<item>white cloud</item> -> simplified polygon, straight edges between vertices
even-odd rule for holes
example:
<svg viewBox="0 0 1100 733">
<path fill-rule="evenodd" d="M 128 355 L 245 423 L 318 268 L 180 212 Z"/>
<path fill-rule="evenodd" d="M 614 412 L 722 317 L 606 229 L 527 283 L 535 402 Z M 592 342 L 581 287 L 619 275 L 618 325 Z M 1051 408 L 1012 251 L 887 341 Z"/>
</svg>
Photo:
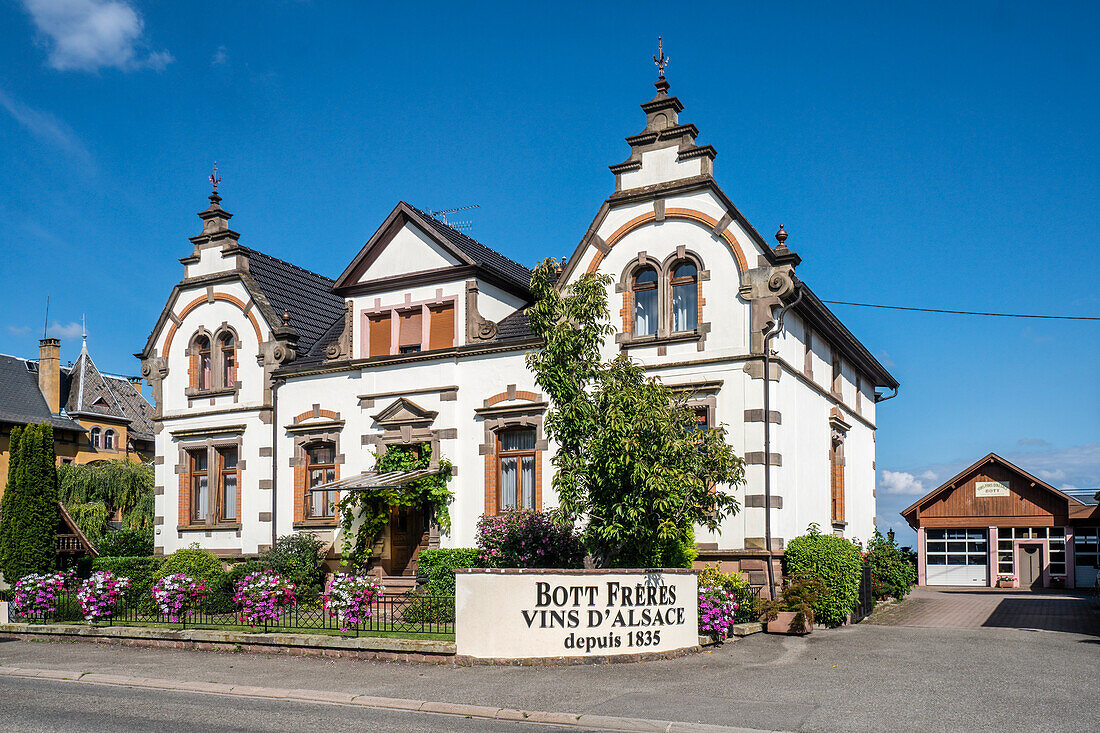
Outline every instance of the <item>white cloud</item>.
<svg viewBox="0 0 1100 733">
<path fill-rule="evenodd" d="M 932 481 L 936 480 L 938 476 L 933 470 L 927 470 L 920 474 L 920 478 L 924 480 Z"/>
<path fill-rule="evenodd" d="M 27 326 L 19 326 L 7 325 L 6 330 L 10 333 L 14 335 L 23 335 L 31 331 L 31 328 Z"/>
<path fill-rule="evenodd" d="M 1061 481 L 1066 478 L 1066 474 L 1064 470 L 1059 469 L 1055 470 L 1043 469 L 1038 469 L 1036 472 L 1038 476 L 1048 483 L 1053 482 Z"/>
<path fill-rule="evenodd" d="M 884 470 L 878 486 L 888 494 L 907 494 L 918 495 L 926 493 L 922 481 L 911 473 Z M 930 472 L 924 472 L 923 477 L 927 478 Z"/>
<path fill-rule="evenodd" d="M 59 338 L 76 338 L 82 336 L 83 332 L 83 328 L 81 324 L 77 322 L 72 322 L 63 325 L 56 321 L 47 329 L 48 335 Z"/>
<path fill-rule="evenodd" d="M 212 58 L 211 66 L 217 66 L 226 64 L 228 59 L 226 46 L 222 45 L 218 47 L 218 48 Z"/>
<path fill-rule="evenodd" d="M 92 166 L 92 157 L 80 139 L 67 124 L 50 113 L 35 109 L 12 97 L 0 88 L 0 107 L 35 137 L 74 156 L 87 166 Z"/>
<path fill-rule="evenodd" d="M 168 51 L 148 52 L 143 36 L 144 22 L 135 10 L 123 0 L 24 0 L 24 4 L 38 30 L 48 39 L 49 52 L 48 65 L 57 70 L 96 71 L 101 68 L 116 68 L 122 70 L 149 68 L 160 70 L 174 60 Z"/>
</svg>

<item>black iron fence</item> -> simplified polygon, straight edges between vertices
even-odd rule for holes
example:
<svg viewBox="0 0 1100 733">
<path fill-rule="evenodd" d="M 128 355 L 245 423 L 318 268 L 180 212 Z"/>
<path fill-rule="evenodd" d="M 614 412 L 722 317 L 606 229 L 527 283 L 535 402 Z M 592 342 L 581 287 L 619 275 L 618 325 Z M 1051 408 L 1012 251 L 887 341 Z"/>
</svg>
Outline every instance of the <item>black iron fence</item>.
<svg viewBox="0 0 1100 733">
<path fill-rule="evenodd" d="M 318 633 L 352 636 L 367 635 L 407 635 L 448 636 L 454 633 L 454 597 L 407 594 L 383 596 L 372 603 L 370 617 L 357 623 L 347 623 L 320 606 L 292 606 L 281 610 L 277 619 L 253 623 L 234 612 L 197 611 L 172 619 L 151 608 L 121 603 L 112 615 L 95 621 L 97 626 L 143 626 L 179 629 L 192 628 L 245 629 L 252 631 Z M 9 619 L 13 622 L 40 623 L 86 623 L 75 592 L 65 592 L 58 596 L 54 611 L 41 614 L 20 614 L 13 605 L 9 605 Z"/>
<path fill-rule="evenodd" d="M 861 578 L 857 603 L 851 612 L 851 623 L 857 623 L 867 617 L 874 609 L 875 602 L 874 600 L 870 567 L 866 562 L 862 566 Z"/>
</svg>

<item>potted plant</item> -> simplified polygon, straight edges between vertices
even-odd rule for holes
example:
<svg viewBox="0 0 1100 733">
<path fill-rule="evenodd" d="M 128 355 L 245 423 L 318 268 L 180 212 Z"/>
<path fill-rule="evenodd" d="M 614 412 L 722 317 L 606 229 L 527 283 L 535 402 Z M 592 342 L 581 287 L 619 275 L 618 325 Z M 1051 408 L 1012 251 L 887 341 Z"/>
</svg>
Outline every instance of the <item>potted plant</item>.
<svg viewBox="0 0 1100 733">
<path fill-rule="evenodd" d="M 1011 588 L 1015 587 L 1016 577 L 1012 575 L 1002 574 L 997 577 L 997 588 Z"/>
<path fill-rule="evenodd" d="M 806 634 L 812 632 L 814 619 L 813 605 L 827 590 L 819 579 L 805 576 L 797 576 L 786 581 L 778 598 L 762 601 L 761 605 L 766 619 L 766 629 L 767 633 L 790 634 Z"/>
</svg>

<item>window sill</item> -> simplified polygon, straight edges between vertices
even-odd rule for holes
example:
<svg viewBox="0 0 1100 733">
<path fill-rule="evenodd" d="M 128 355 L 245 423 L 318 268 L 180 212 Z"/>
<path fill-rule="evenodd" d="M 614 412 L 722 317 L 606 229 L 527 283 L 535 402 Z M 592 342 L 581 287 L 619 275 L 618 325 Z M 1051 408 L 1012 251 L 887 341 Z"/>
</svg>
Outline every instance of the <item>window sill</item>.
<svg viewBox="0 0 1100 733">
<path fill-rule="evenodd" d="M 243 526 L 238 522 L 223 522 L 214 524 L 198 524 L 178 525 L 176 530 L 181 532 L 194 531 L 202 531 L 215 530 L 219 531 L 228 530 L 240 530 Z"/>
<path fill-rule="evenodd" d="M 322 519 L 312 519 L 300 520 L 293 522 L 292 527 L 296 529 L 305 528 L 335 528 L 339 526 L 339 520 L 335 518 L 324 518 Z"/>
<path fill-rule="evenodd" d="M 191 399 L 199 399 L 211 397 L 227 396 L 236 394 L 239 390 L 239 386 L 233 387 L 226 387 L 206 389 L 193 388 L 189 387 L 185 389 L 185 396 Z"/>
<path fill-rule="evenodd" d="M 675 333 L 668 336 L 653 336 L 635 337 L 619 334 L 624 337 L 619 346 L 625 349 L 681 343 L 697 342 L 702 339 L 702 334 L 697 331 L 692 331 L 688 332 Z"/>
</svg>

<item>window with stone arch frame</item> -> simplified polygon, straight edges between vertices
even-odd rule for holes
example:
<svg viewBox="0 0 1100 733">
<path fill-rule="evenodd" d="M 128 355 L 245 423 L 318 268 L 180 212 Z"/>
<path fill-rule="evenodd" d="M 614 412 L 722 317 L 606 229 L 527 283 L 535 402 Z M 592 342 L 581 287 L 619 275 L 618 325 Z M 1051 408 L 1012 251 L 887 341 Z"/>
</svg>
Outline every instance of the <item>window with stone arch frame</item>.
<svg viewBox="0 0 1100 733">
<path fill-rule="evenodd" d="M 657 335 L 660 318 L 660 277 L 658 271 L 650 265 L 644 264 L 638 266 L 630 279 L 633 310 L 631 334 L 636 337 L 653 336 Z"/>
<path fill-rule="evenodd" d="M 336 481 L 336 445 L 331 441 L 315 441 L 303 447 L 306 460 L 306 489 L 308 493 L 305 505 L 308 519 L 330 519 L 336 516 L 337 491 L 314 492 L 313 488 Z"/>
<path fill-rule="evenodd" d="M 620 287 L 626 294 L 622 314 L 624 318 L 623 331 L 629 334 L 628 340 L 677 336 L 696 333 L 700 328 L 702 302 L 699 283 L 707 277 L 703 265 L 697 255 L 680 246 L 677 251 L 660 263 L 644 255 L 630 263 L 626 269 Z"/>
<path fill-rule="evenodd" d="M 90 433 L 89 439 L 92 447 L 97 449 L 101 447 L 101 436 L 102 430 L 98 427 L 93 427 Z"/>
<path fill-rule="evenodd" d="M 116 434 L 114 430 L 108 429 L 103 434 L 103 448 L 106 450 L 116 450 Z"/>
<path fill-rule="evenodd" d="M 239 338 L 233 327 L 223 324 L 213 335 L 201 328 L 192 338 L 189 346 L 190 362 L 190 389 L 197 391 L 224 390 L 234 390 L 239 387 L 238 376 L 238 351 L 240 344 Z"/>
</svg>

